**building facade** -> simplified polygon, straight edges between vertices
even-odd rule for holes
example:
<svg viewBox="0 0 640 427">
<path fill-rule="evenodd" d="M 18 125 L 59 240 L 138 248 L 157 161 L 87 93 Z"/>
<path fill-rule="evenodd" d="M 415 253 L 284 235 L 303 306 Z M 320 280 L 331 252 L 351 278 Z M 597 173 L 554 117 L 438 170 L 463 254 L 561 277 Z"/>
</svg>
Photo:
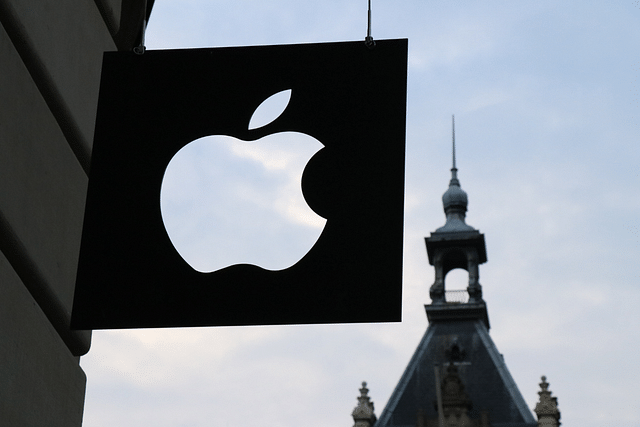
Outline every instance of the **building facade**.
<svg viewBox="0 0 640 427">
<path fill-rule="evenodd" d="M 82 422 L 86 378 L 78 361 L 90 348 L 91 331 L 72 331 L 69 326 L 84 209 L 103 51 L 130 50 L 140 43 L 143 22 L 149 15 L 154 0 L 97 0 L 93 1 L 47 0 L 0 0 L 0 426 L 34 426 L 65 427 L 80 426 Z"/>
</svg>

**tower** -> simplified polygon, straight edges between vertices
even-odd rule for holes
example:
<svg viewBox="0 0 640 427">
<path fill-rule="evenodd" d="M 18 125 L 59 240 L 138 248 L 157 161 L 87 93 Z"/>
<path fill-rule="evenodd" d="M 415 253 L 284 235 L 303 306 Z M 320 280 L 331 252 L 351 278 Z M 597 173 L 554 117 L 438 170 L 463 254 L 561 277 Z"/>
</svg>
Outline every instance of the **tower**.
<svg viewBox="0 0 640 427">
<path fill-rule="evenodd" d="M 431 304 L 425 305 L 429 326 L 374 427 L 416 426 L 421 427 L 532 427 L 538 425 L 509 372 L 503 358 L 489 335 L 489 324 L 487 308 L 479 281 L 479 265 L 487 261 L 484 235 L 464 221 L 469 199 L 461 187 L 455 162 L 455 125 L 453 122 L 453 164 L 449 186 L 442 198 L 447 222 L 425 239 L 429 262 L 435 268 L 435 280 L 430 289 Z M 468 271 L 469 281 L 466 291 L 446 291 L 446 277 L 449 272 L 458 268 Z"/>
<path fill-rule="evenodd" d="M 468 203 L 468 197 L 465 191 L 461 188 L 457 173 L 455 151 L 455 122 L 452 116 L 452 160 L 451 176 L 449 187 L 442 197 L 443 206 L 446 217 L 446 223 L 425 239 L 429 262 L 435 269 L 435 280 L 430 289 L 431 305 L 425 306 L 429 321 L 442 319 L 466 317 L 471 318 L 481 318 L 488 330 L 489 324 L 486 305 L 482 297 L 482 290 L 479 280 L 479 265 L 487 261 L 484 235 L 471 226 L 466 224 L 465 219 Z M 451 291 L 447 294 L 445 290 L 445 278 L 448 273 L 457 268 L 467 270 L 469 279 L 467 289 L 468 301 L 461 305 L 447 304 L 447 295 L 454 299 L 458 291 Z"/>
</svg>

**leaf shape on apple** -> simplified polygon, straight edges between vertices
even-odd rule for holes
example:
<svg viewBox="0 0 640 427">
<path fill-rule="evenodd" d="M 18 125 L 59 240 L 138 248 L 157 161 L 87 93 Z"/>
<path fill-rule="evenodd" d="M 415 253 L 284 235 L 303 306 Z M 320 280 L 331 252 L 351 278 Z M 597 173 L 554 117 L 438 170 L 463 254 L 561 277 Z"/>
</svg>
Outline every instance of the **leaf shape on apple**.
<svg viewBox="0 0 640 427">
<path fill-rule="evenodd" d="M 292 91 L 290 88 L 276 93 L 264 100 L 255 110 L 250 120 L 248 129 L 253 130 L 267 125 L 279 117 L 287 107 L 290 100 Z"/>
</svg>

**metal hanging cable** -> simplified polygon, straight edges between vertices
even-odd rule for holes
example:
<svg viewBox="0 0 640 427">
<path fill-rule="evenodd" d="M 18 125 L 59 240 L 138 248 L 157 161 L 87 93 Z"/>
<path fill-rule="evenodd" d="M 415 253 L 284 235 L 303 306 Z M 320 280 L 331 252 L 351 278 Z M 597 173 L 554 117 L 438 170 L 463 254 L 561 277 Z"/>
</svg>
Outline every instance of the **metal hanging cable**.
<svg viewBox="0 0 640 427">
<path fill-rule="evenodd" d="M 376 44 L 372 36 L 371 35 L 371 0 L 368 0 L 368 20 L 367 31 L 367 35 L 365 38 L 365 44 L 368 48 L 372 49 Z"/>
<path fill-rule="evenodd" d="M 139 55 L 143 55 L 146 49 L 145 44 L 145 35 L 147 24 L 147 0 L 143 0 L 143 17 L 142 22 L 141 35 L 140 44 L 133 48 L 133 52 Z"/>
</svg>

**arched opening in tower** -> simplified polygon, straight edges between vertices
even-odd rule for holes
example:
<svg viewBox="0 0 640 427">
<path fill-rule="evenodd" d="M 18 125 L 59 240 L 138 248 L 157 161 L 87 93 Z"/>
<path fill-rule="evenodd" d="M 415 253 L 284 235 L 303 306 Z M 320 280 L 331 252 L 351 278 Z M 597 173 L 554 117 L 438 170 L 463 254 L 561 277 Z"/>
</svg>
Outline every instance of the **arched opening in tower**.
<svg viewBox="0 0 640 427">
<path fill-rule="evenodd" d="M 461 268 L 455 268 L 448 272 L 445 278 L 445 301 L 448 303 L 467 303 L 469 299 L 467 289 L 469 282 L 469 273 L 465 270 Z"/>
</svg>

